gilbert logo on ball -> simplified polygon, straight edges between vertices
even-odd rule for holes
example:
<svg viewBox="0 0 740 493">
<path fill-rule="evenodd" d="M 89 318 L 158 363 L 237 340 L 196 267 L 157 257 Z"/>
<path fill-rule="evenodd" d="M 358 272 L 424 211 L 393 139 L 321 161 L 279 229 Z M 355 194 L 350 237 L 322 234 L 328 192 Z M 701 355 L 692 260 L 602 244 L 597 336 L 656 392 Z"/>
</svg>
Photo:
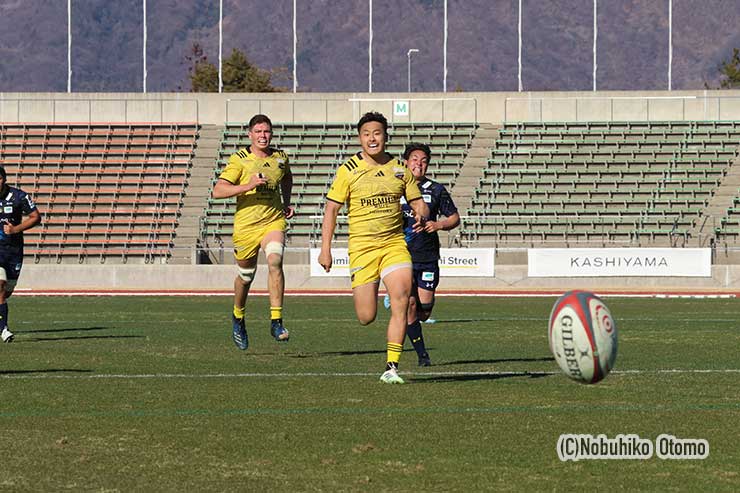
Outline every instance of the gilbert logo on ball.
<svg viewBox="0 0 740 493">
<path fill-rule="evenodd" d="M 562 371 L 571 378 L 582 383 L 595 383 L 603 379 L 614 366 L 617 353 L 617 329 L 609 310 L 601 299 L 590 292 L 577 290 L 567 292 L 555 302 L 549 320 L 549 343 L 550 349 Z"/>
</svg>

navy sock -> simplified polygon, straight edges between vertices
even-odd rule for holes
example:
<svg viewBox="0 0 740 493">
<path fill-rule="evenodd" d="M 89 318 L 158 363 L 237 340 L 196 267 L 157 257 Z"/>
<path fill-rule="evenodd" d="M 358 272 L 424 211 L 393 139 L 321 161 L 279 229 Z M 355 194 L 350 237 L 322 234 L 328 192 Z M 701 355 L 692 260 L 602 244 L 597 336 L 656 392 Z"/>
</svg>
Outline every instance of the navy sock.
<svg viewBox="0 0 740 493">
<path fill-rule="evenodd" d="M 417 319 L 416 321 L 408 325 L 406 331 L 407 335 L 413 346 L 415 350 L 420 357 L 426 354 L 426 350 L 422 332 L 421 322 Z"/>
<path fill-rule="evenodd" d="M 7 303 L 4 303 L 0 304 L 0 329 L 8 327 L 8 307 Z"/>
</svg>

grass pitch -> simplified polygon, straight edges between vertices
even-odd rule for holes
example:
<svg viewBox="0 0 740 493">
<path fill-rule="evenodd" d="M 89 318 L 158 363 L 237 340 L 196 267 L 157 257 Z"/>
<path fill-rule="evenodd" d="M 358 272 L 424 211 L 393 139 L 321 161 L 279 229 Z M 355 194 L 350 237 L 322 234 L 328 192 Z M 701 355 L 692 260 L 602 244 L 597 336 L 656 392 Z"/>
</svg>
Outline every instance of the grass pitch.
<svg viewBox="0 0 740 493">
<path fill-rule="evenodd" d="M 579 385 L 560 373 L 547 347 L 546 325 L 554 298 L 439 298 L 433 315 L 439 322 L 423 326 L 434 367 L 418 369 L 414 351 L 405 351 L 400 366 L 408 385 L 390 386 L 377 382 L 384 367 L 386 314 L 381 306 L 378 321 L 364 328 L 355 321 L 350 297 L 287 297 L 285 315 L 291 341 L 281 345 L 270 339 L 266 297 L 249 299 L 250 350 L 238 351 L 230 340 L 230 297 L 16 298 L 9 302 L 16 342 L 0 347 L 1 490 L 24 491 L 413 491 L 558 490 L 600 487 L 634 490 L 740 490 L 740 382 L 738 300 L 673 300 L 606 298 L 620 331 L 616 370 L 598 385 Z M 704 460 L 591 460 L 560 462 L 555 446 L 561 433 L 618 435 L 633 433 L 653 441 L 664 432 L 682 438 L 704 438 L 710 443 L 710 456 Z"/>
</svg>

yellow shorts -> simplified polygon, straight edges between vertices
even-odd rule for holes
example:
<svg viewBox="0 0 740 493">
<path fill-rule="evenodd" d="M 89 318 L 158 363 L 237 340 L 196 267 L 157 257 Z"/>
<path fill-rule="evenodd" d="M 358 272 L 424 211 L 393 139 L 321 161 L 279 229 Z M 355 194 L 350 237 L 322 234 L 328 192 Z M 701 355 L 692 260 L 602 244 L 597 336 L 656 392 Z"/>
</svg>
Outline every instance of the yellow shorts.
<svg viewBox="0 0 740 493">
<path fill-rule="evenodd" d="M 255 257 L 259 251 L 261 242 L 267 234 L 273 231 L 285 231 L 286 227 L 286 223 L 285 219 L 280 219 L 263 226 L 241 229 L 238 234 L 233 234 L 234 255 L 237 260 L 243 260 Z"/>
<path fill-rule="evenodd" d="M 388 274 L 400 268 L 412 268 L 412 261 L 404 237 L 400 235 L 398 239 L 391 240 L 371 249 L 351 250 L 349 254 L 351 281 L 352 288 L 373 282 L 377 282 Z"/>
</svg>

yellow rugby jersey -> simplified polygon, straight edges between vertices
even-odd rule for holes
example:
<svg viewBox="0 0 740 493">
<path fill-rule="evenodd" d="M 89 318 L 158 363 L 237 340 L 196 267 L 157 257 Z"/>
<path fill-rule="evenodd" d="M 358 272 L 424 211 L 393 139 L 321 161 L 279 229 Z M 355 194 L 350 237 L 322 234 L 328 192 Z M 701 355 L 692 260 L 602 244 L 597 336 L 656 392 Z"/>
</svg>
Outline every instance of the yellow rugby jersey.
<svg viewBox="0 0 740 493">
<path fill-rule="evenodd" d="M 237 205 L 234 217 L 234 233 L 237 234 L 242 229 L 254 226 L 263 226 L 284 217 L 283 206 L 280 191 L 280 183 L 282 179 L 289 171 L 289 161 L 285 152 L 277 149 L 271 149 L 271 154 L 265 158 L 259 157 L 250 152 L 250 146 L 231 155 L 226 166 L 219 177 L 235 185 L 240 185 L 248 183 L 252 175 L 260 173 L 268 180 L 267 184 L 259 186 L 255 189 L 237 196 Z"/>
<path fill-rule="evenodd" d="M 403 238 L 403 218 L 400 199 L 403 195 L 408 203 L 422 197 L 412 173 L 405 165 L 394 158 L 384 165 L 368 164 L 362 157 L 361 153 L 357 153 L 337 169 L 335 178 L 327 195 L 327 199 L 342 204 L 347 203 L 348 211 L 350 245 L 356 248 L 375 245 L 380 241 L 399 235 Z"/>
</svg>

